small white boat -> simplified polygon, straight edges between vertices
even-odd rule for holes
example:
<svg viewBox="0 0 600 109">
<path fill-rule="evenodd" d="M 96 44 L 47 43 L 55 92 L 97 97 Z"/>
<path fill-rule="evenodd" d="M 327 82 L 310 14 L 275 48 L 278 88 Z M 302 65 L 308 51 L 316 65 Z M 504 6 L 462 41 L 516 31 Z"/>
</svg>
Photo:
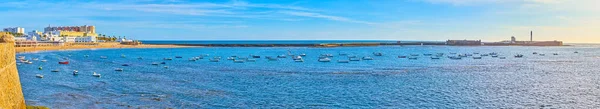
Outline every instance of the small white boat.
<svg viewBox="0 0 600 109">
<path fill-rule="evenodd" d="M 107 57 L 105 56 L 100 56 L 101 59 L 107 59 Z"/>
<path fill-rule="evenodd" d="M 246 61 L 242 60 L 233 60 L 234 63 L 244 63 Z"/>
<path fill-rule="evenodd" d="M 27 64 L 33 64 L 33 62 L 29 61 L 23 63 Z"/>
<path fill-rule="evenodd" d="M 170 67 L 167 66 L 162 67 L 166 69 Z"/>
<path fill-rule="evenodd" d="M 42 66 L 39 66 L 38 69 L 41 70 L 43 69 Z"/>
<path fill-rule="evenodd" d="M 36 61 L 40 60 L 37 58 L 32 58 L 32 60 Z"/>
<path fill-rule="evenodd" d="M 227 60 L 234 60 L 236 58 L 234 57 L 228 57 Z"/>
<path fill-rule="evenodd" d="M 122 58 L 126 58 L 126 55 L 122 54 L 121 55 Z"/>
<path fill-rule="evenodd" d="M 332 60 L 328 58 L 324 58 L 322 59 L 318 59 L 319 62 L 330 62 Z"/>
<path fill-rule="evenodd" d="M 75 70 L 71 73 L 74 75 L 78 75 L 78 70 Z"/>
<path fill-rule="evenodd" d="M 298 56 L 307 56 L 305 55 L 307 54 L 303 53 Z"/>
<path fill-rule="evenodd" d="M 61 70 L 55 69 L 50 72 L 59 72 Z"/>
<path fill-rule="evenodd" d="M 24 60 L 25 58 L 25 56 L 18 56 L 19 61 L 20 60 Z"/>
<path fill-rule="evenodd" d="M 349 60 L 339 60 L 336 62 L 341 63 L 349 63 Z"/>
<path fill-rule="evenodd" d="M 158 65 L 158 63 L 154 62 L 153 61 L 152 65 Z"/>
<path fill-rule="evenodd" d="M 296 60 L 293 61 L 297 62 L 304 62 L 304 60 L 303 59 L 300 59 Z"/>
<path fill-rule="evenodd" d="M 301 60 L 303 58 L 300 56 L 296 56 L 291 59 L 295 60 Z"/>
<path fill-rule="evenodd" d="M 213 59 L 221 59 L 221 57 L 219 56 L 215 56 L 217 57 L 213 57 Z"/>
<path fill-rule="evenodd" d="M 97 77 L 101 77 L 101 74 L 99 74 L 95 72 L 93 72 L 92 76 Z"/>
<path fill-rule="evenodd" d="M 191 61 L 196 61 L 198 59 L 194 58 L 191 58 L 187 60 Z"/>
<path fill-rule="evenodd" d="M 39 60 L 42 62 L 47 62 L 47 60 Z"/>
<path fill-rule="evenodd" d="M 121 68 L 116 68 L 115 71 L 123 71 L 123 69 Z"/>
<path fill-rule="evenodd" d="M 331 54 L 321 54 L 321 56 L 329 57 L 333 57 L 333 55 Z"/>
<path fill-rule="evenodd" d="M 36 77 L 39 78 L 43 78 L 44 76 L 40 74 L 36 74 Z"/>
<path fill-rule="evenodd" d="M 366 56 L 368 57 L 363 57 L 362 60 L 373 60 L 373 58 L 371 57 Z"/>
<path fill-rule="evenodd" d="M 349 58 L 350 61 L 360 61 L 360 58 Z"/>
</svg>

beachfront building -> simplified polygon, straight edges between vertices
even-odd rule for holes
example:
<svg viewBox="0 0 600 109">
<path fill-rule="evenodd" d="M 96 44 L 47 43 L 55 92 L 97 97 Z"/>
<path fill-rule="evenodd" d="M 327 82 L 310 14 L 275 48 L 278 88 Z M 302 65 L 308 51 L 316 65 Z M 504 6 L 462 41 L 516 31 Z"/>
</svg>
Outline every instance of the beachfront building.
<svg viewBox="0 0 600 109">
<path fill-rule="evenodd" d="M 98 33 L 97 35 L 94 26 L 89 26 L 85 25 L 83 26 L 72 26 L 50 27 L 50 26 L 45 28 L 44 31 L 44 35 L 47 41 L 52 41 L 69 42 L 90 43 L 97 42 Z"/>
<path fill-rule="evenodd" d="M 66 31 L 75 32 L 92 33 L 96 33 L 95 28 L 95 26 L 92 26 L 85 25 L 81 26 L 65 26 L 53 27 L 49 26 L 45 28 L 44 29 L 45 34 L 46 32 L 57 31 Z"/>
<path fill-rule="evenodd" d="M 4 28 L 3 31 L 6 32 L 13 33 L 24 34 L 25 33 L 25 29 L 21 27 L 10 27 L 8 28 Z"/>
</svg>

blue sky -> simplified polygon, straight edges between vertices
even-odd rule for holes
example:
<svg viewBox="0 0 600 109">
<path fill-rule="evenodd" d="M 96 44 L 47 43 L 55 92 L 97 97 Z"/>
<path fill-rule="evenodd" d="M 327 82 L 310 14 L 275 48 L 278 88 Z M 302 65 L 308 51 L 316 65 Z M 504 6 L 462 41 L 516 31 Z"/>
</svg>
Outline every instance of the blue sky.
<svg viewBox="0 0 600 109">
<path fill-rule="evenodd" d="M 231 1 L 221 0 L 169 0 L 165 1 L 145 0 L 108 0 L 88 1 L 17 0 L 5 1 L 0 8 L 1 22 L 0 27 L 23 27 L 28 31 L 33 29 L 40 30 L 49 25 L 58 26 L 83 25 L 96 25 L 98 33 L 121 36 L 143 40 L 266 40 L 289 40 L 293 39 L 310 40 L 329 40 L 333 39 L 356 40 L 436 40 L 459 39 L 481 39 L 485 41 L 494 41 L 507 40 L 511 36 L 526 40 L 531 29 L 535 32 L 535 40 L 562 40 L 568 42 L 584 42 L 589 43 L 600 42 L 600 15 L 599 0 L 593 0 L 309 0 L 295 1 L 273 0 L 235 0 Z"/>
</svg>

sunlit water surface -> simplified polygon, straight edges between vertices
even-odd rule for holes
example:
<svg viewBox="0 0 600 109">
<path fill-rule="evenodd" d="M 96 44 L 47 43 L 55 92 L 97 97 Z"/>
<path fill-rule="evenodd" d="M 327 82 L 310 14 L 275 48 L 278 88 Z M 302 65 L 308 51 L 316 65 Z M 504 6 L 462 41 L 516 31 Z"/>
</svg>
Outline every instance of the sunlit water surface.
<svg viewBox="0 0 600 109">
<path fill-rule="evenodd" d="M 47 106 L 53 108 L 255 108 L 259 107 L 264 108 L 600 108 L 600 46 L 589 45 L 558 47 L 469 47 L 447 46 L 393 46 L 318 48 L 302 47 L 258 47 L 254 48 L 232 47 L 160 48 L 138 49 L 111 49 L 56 51 L 18 54 L 27 58 L 38 58 L 47 62 L 36 61 L 32 64 L 22 64 L 18 66 L 22 86 L 27 104 Z M 486 57 L 482 59 L 464 58 L 459 60 L 444 58 L 434 61 L 423 53 L 443 53 L 447 55 L 452 52 L 459 53 L 485 53 L 496 52 L 507 59 Z M 263 57 L 287 54 L 288 50 L 295 54 L 306 53 L 305 62 L 294 62 L 290 56 L 274 61 L 269 61 Z M 255 62 L 235 63 L 225 59 L 229 56 L 249 57 L 250 53 L 262 57 Z M 371 56 L 375 60 L 352 61 L 348 63 L 339 63 L 335 61 L 348 58 L 338 53 L 360 56 Z M 333 54 L 332 62 L 326 63 L 317 61 L 320 54 Z M 421 54 L 416 60 L 400 59 L 397 55 Z M 194 62 L 187 59 L 202 54 L 210 54 L 210 56 Z M 222 62 L 209 62 L 208 57 L 223 56 Z M 66 57 L 70 59 L 70 64 L 66 65 L 57 64 Z M 102 78 L 92 77 L 92 71 L 102 74 Z M 81 73 L 77 77 L 71 74 L 72 70 L 77 70 Z M 382 52 L 384 56 L 373 56 L 372 52 Z M 166 65 L 150 65 L 154 62 L 166 62 Z M 546 56 L 533 55 L 532 52 L 546 53 Z M 518 53 L 526 55 L 522 58 L 513 58 Z M 115 68 L 124 68 L 123 72 L 114 71 Z M 35 74 L 43 74 L 44 78 L 36 78 Z M 101 59 L 100 56 L 107 56 L 109 59 Z M 61 72 L 50 72 L 56 68 Z M 121 53 L 127 57 L 121 59 Z M 174 60 L 162 60 L 167 57 Z M 131 66 L 120 66 L 128 63 Z M 184 58 L 174 58 L 180 55 Z M 144 57 L 140 61 L 137 57 Z M 37 70 L 40 65 L 43 69 Z"/>
</svg>

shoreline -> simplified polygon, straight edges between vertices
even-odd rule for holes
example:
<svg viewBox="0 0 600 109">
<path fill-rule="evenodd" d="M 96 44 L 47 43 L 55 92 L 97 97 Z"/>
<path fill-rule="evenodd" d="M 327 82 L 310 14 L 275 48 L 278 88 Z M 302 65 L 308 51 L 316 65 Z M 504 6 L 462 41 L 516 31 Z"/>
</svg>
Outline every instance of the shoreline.
<svg viewBox="0 0 600 109">
<path fill-rule="evenodd" d="M 29 47 L 15 47 L 15 52 L 18 53 L 22 53 L 46 51 L 50 51 L 71 50 L 76 50 L 95 49 L 99 49 L 108 48 L 106 49 L 115 48 L 168 48 L 189 47 L 201 47 L 199 46 L 192 46 L 172 45 L 169 44 L 165 45 L 143 44 L 139 45 L 124 45 L 117 43 L 100 43 L 97 45 L 74 45 L 54 46 L 49 46 Z"/>
</svg>

